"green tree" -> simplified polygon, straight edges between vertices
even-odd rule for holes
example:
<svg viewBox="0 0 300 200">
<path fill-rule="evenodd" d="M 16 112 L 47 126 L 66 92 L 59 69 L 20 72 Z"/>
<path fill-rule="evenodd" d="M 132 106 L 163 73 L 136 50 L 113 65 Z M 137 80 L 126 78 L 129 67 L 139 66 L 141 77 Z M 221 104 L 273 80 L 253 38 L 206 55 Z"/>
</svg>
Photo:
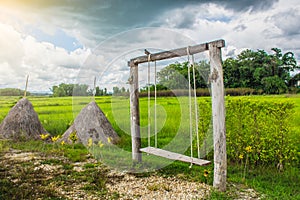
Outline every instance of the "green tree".
<svg viewBox="0 0 300 200">
<path fill-rule="evenodd" d="M 116 86 L 114 87 L 113 88 L 113 94 L 119 94 L 120 93 L 120 89 Z"/>
<path fill-rule="evenodd" d="M 24 90 L 19 89 L 15 88 L 2 88 L 4 89 L 0 89 L 0 96 L 23 96 L 24 94 Z M 27 90 L 27 96 L 31 95 L 30 94 Z"/>
<path fill-rule="evenodd" d="M 57 86 L 52 86 L 51 92 L 52 91 L 54 97 L 75 96 L 86 96 L 89 94 L 88 91 L 88 85 L 84 84 L 68 84 L 62 83 Z"/>
<path fill-rule="evenodd" d="M 235 58 L 229 58 L 225 60 L 223 64 L 224 70 L 224 83 L 225 87 L 230 88 L 236 88 L 241 87 L 252 88 L 258 90 L 262 90 L 266 93 L 271 94 L 275 94 L 279 93 L 286 92 L 288 88 L 288 83 L 290 79 L 290 72 L 298 68 L 296 60 L 292 52 L 282 53 L 281 49 L 276 48 L 272 48 L 273 54 L 269 54 L 263 50 L 259 50 L 255 51 L 247 49 L 240 54 Z"/>
<path fill-rule="evenodd" d="M 274 76 L 266 77 L 262 79 L 262 85 L 263 83 L 265 93 L 270 94 L 280 94 L 286 92 L 288 88 L 284 81 L 276 75 Z"/>
<path fill-rule="evenodd" d="M 190 66 L 188 62 L 184 62 L 182 63 L 176 62 L 176 63 L 168 65 L 159 72 L 157 74 L 158 79 L 157 90 L 164 89 L 187 89 L 188 87 L 188 67 Z M 209 70 L 209 64 L 205 61 L 200 61 L 199 63 L 195 63 L 195 72 L 196 88 L 203 88 L 207 87 L 208 74 Z M 191 83 L 192 87 L 194 83 L 193 80 L 193 72 L 191 67 L 190 69 L 191 81 Z"/>
</svg>

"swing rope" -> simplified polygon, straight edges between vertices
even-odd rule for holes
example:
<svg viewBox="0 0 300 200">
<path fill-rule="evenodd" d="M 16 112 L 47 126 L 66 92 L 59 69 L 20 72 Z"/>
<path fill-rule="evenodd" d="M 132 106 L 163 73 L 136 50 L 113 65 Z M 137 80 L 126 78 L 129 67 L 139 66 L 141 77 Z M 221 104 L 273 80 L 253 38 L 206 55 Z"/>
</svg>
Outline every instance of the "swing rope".
<svg viewBox="0 0 300 200">
<path fill-rule="evenodd" d="M 193 79 L 193 84 L 194 100 L 195 118 L 195 128 L 197 144 L 197 154 L 199 159 L 200 157 L 200 144 L 199 140 L 198 121 L 199 121 L 198 112 L 197 98 L 196 89 L 196 84 L 195 65 L 194 54 L 190 55 L 189 46 L 188 48 L 187 46 L 188 65 L 189 92 L 189 99 L 190 125 L 190 136 L 191 154 L 191 159 L 193 156 L 193 133 L 192 112 L 192 102 L 191 98 L 192 94 L 191 90 L 192 90 L 191 86 L 191 82 L 190 67 L 192 67 Z M 191 64 L 190 61 L 190 56 L 191 56 Z M 192 167 L 192 162 L 191 165 Z"/>
<path fill-rule="evenodd" d="M 199 121 L 198 112 L 197 97 L 196 84 L 195 67 L 194 55 L 192 55 L 192 64 L 191 62 L 193 69 L 193 73 L 194 89 L 193 87 L 194 91 L 194 101 L 195 117 L 195 126 L 196 132 L 197 148 L 198 158 L 200 158 L 200 149 L 199 138 L 198 121 Z"/>
<path fill-rule="evenodd" d="M 148 88 L 148 147 L 152 146 L 151 145 L 151 109 L 151 101 L 150 80 L 150 75 L 151 71 L 150 70 L 151 54 L 149 52 L 148 57 L 148 76 L 147 80 Z M 154 79 L 154 124 L 155 142 L 155 148 L 157 148 L 157 86 L 157 78 L 156 74 L 157 70 L 156 61 L 154 63 L 154 74 L 155 72 Z"/>
<path fill-rule="evenodd" d="M 150 67 L 151 55 L 149 52 L 148 57 L 148 75 L 147 79 L 148 91 L 148 147 L 152 146 L 151 145 L 150 141 L 151 131 L 151 116 L 150 105 L 151 107 L 150 102 L 151 104 L 150 99 Z"/>
<path fill-rule="evenodd" d="M 155 128 L 154 126 L 155 132 L 154 130 L 155 136 L 155 148 L 157 148 L 157 88 L 156 86 L 157 82 L 156 67 L 156 60 L 154 63 L 154 71 L 155 75 L 153 76 L 155 76 L 154 85 L 154 96 L 155 94 L 154 99 L 154 122 L 155 124 L 154 123 Z"/>
<path fill-rule="evenodd" d="M 191 82 L 190 67 L 190 63 L 189 65 L 190 59 L 190 54 L 189 47 L 187 47 L 187 51 L 188 67 L 188 80 L 189 90 L 188 88 L 189 96 L 188 94 L 189 100 L 189 113 L 190 127 L 189 131 L 190 135 L 190 157 L 193 158 L 193 130 L 192 113 L 192 105 L 191 101 L 192 103 L 191 96 Z M 192 165 L 192 161 L 190 167 L 191 168 L 193 164 Z"/>
</svg>

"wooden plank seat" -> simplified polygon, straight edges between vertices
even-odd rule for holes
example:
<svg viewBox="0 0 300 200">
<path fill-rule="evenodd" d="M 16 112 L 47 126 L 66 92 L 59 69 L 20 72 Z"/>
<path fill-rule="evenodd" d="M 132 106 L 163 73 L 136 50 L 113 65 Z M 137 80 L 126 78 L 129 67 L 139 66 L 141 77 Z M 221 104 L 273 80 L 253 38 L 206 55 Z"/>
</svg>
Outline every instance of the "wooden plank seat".
<svg viewBox="0 0 300 200">
<path fill-rule="evenodd" d="M 210 164 L 212 162 L 205 160 L 196 158 L 192 158 L 188 156 L 177 153 L 172 152 L 161 149 L 156 148 L 152 147 L 148 147 L 140 149 L 140 151 L 153 155 L 162 157 L 173 160 L 180 161 L 202 166 Z"/>
</svg>

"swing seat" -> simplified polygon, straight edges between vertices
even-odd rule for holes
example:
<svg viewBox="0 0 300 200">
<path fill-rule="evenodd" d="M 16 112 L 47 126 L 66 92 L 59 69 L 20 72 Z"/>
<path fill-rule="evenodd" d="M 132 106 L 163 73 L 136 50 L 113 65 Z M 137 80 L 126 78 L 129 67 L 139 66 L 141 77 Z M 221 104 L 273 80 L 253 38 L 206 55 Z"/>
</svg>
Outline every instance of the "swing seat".
<svg viewBox="0 0 300 200">
<path fill-rule="evenodd" d="M 140 151 L 157 156 L 163 157 L 169 159 L 179 161 L 190 163 L 201 166 L 207 165 L 211 163 L 211 162 L 206 160 L 195 158 L 194 158 L 184 155 L 177 153 L 172 152 L 161 149 L 156 148 L 152 147 L 148 147 L 140 149 Z"/>
</svg>

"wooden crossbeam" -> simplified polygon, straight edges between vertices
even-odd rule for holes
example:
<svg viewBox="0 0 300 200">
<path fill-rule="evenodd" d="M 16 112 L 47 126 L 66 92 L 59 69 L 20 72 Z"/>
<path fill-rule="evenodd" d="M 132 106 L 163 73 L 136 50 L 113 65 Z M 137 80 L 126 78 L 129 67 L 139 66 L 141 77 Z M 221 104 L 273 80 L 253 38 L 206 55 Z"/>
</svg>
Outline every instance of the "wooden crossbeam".
<svg viewBox="0 0 300 200">
<path fill-rule="evenodd" d="M 225 46 L 225 41 L 223 40 L 218 40 L 206 43 L 205 43 L 187 47 L 175 49 L 152 54 L 151 53 L 150 60 L 153 61 L 168 59 L 176 57 L 185 56 L 188 54 L 187 49 L 188 47 L 189 53 L 190 55 L 202 52 L 209 50 L 209 46 L 210 44 L 214 44 L 214 46 L 221 48 Z M 131 59 L 129 62 L 132 62 L 137 65 L 138 64 L 148 62 L 148 55 L 144 55 L 146 56 L 142 56 Z"/>
<path fill-rule="evenodd" d="M 192 163 L 196 165 L 200 165 L 201 166 L 210 164 L 212 162 L 205 160 L 196 158 L 192 158 L 188 156 L 177 153 L 172 152 L 161 149 L 156 148 L 152 147 L 148 147 L 140 149 L 140 151 L 150 154 L 162 157 L 173 160 L 185 162 L 190 163 Z"/>
</svg>

